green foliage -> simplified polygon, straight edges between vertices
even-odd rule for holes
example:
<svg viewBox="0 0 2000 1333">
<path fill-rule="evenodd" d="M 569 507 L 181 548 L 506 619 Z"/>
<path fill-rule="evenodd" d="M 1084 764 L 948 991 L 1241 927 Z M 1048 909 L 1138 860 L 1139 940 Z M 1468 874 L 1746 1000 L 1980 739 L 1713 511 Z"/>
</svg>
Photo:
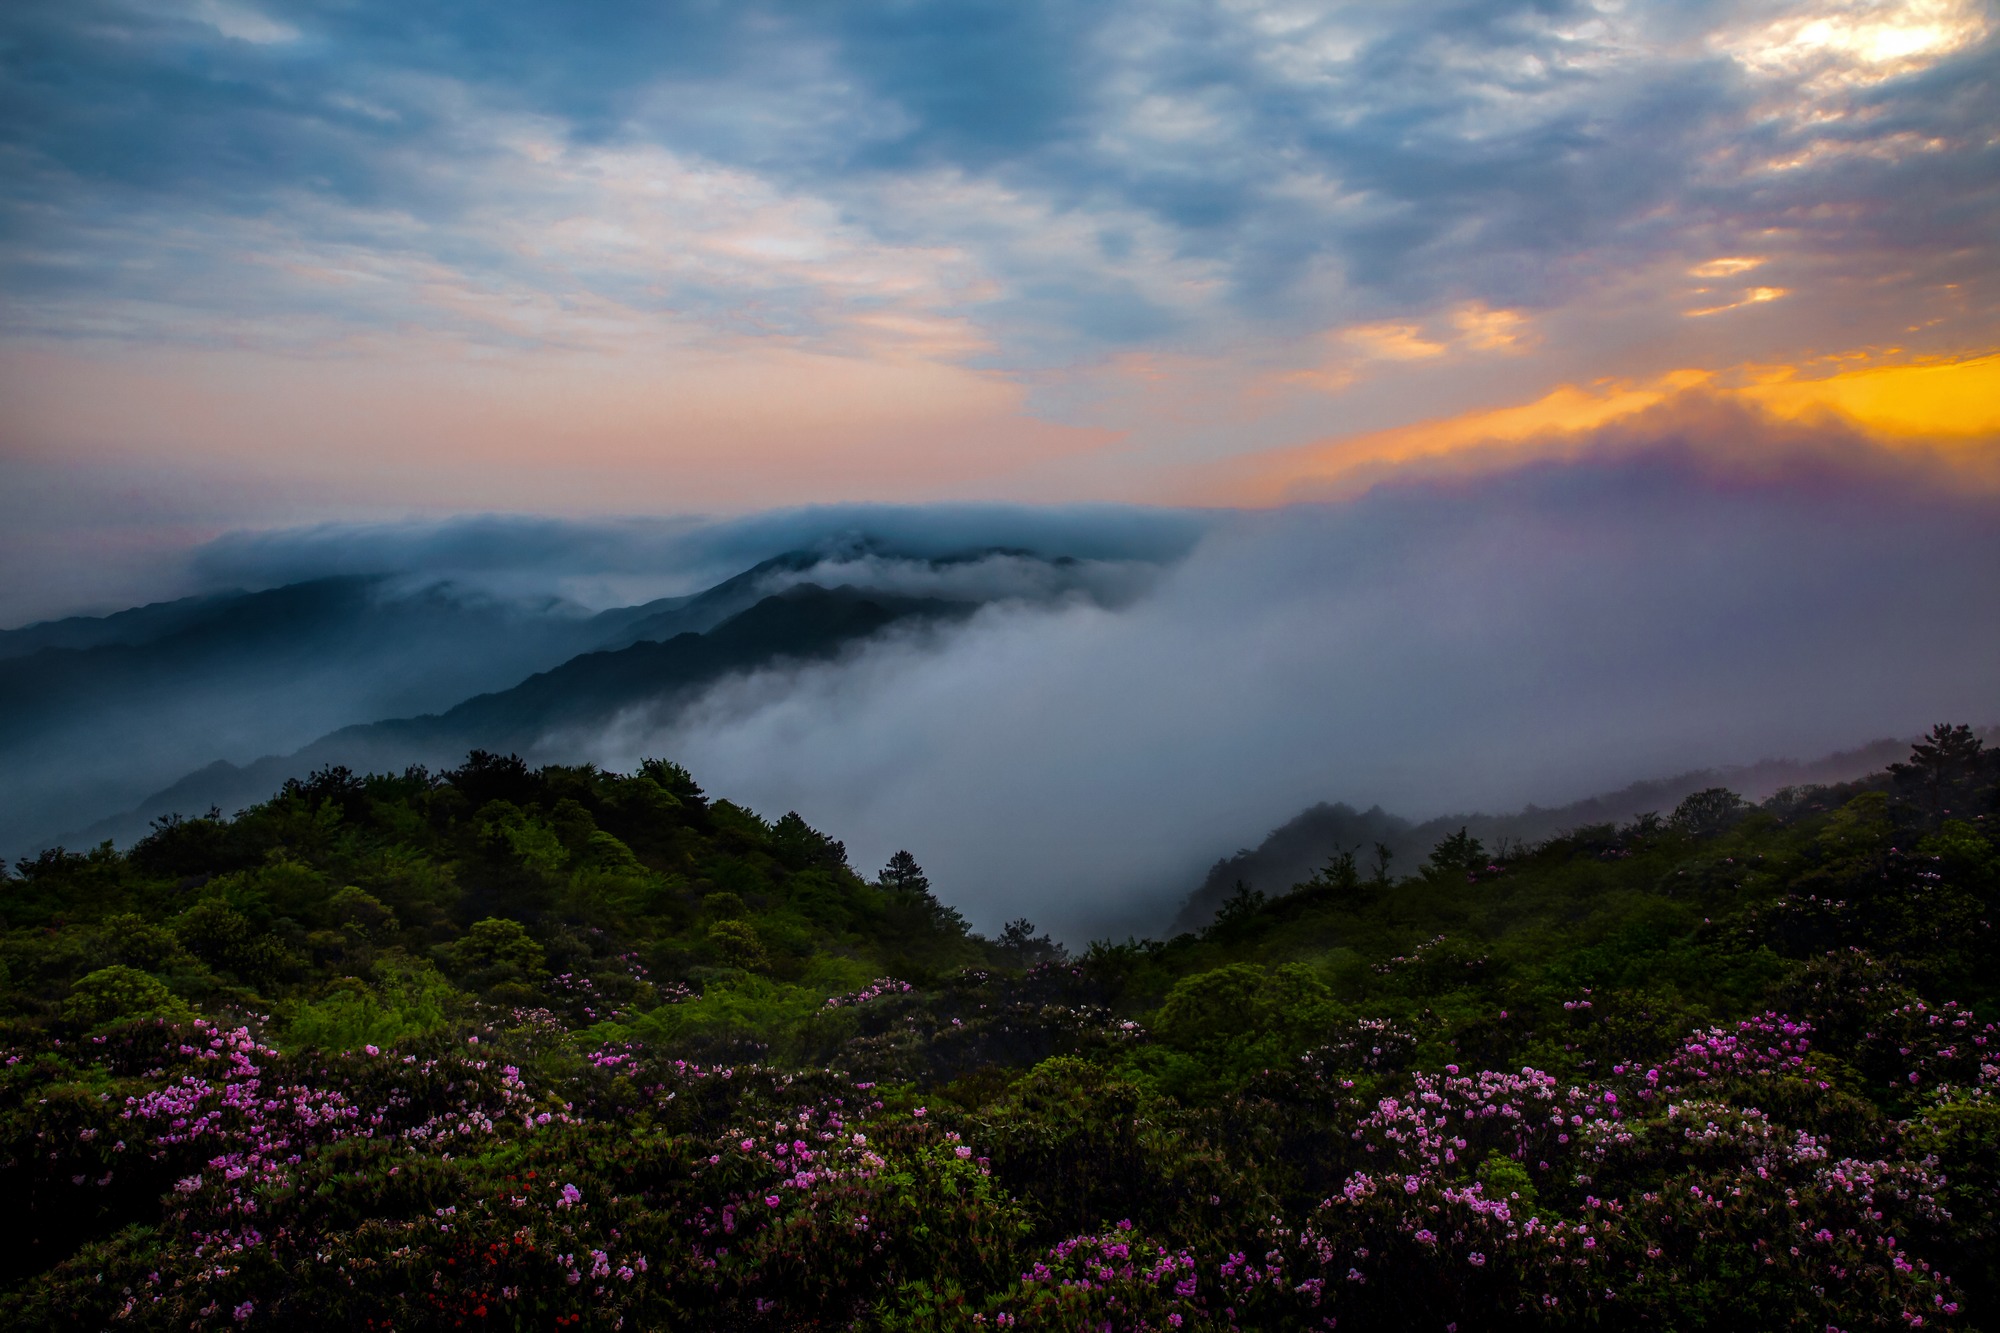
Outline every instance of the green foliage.
<svg viewBox="0 0 2000 1333">
<path fill-rule="evenodd" d="M 710 946 L 725 965 L 752 970 L 765 970 L 769 964 L 756 928 L 749 922 L 739 919 L 719 920 L 708 928 L 707 937 Z"/>
<path fill-rule="evenodd" d="M 1667 821 L 1668 827 L 1681 834 L 1699 838 L 1713 838 L 1725 832 L 1746 812 L 1746 804 L 1734 791 L 1718 787 L 1695 792 L 1682 800 Z"/>
<path fill-rule="evenodd" d="M 96 1026 L 123 1019 L 155 1017 L 178 1019 L 193 1018 L 193 1011 L 157 978 L 129 966 L 115 964 L 92 972 L 78 980 L 63 1008 L 64 1017 L 88 1026 Z"/>
<path fill-rule="evenodd" d="M 1170 990 L 1155 1020 L 1155 1030 L 1162 1039 L 1187 1049 L 1239 1042 L 1268 1033 L 1313 1030 L 1322 1024 L 1332 993 L 1307 967 L 1293 963 L 1270 968 L 1244 963 L 1235 964 L 1183 978 Z"/>
<path fill-rule="evenodd" d="M 442 1030 L 453 1011 L 463 1008 L 463 996 L 432 968 L 415 965 L 385 964 L 377 967 L 373 986 L 345 976 L 330 984 L 320 998 L 297 1007 L 285 1028 L 288 1045 L 334 1051 L 352 1051 L 368 1046 L 386 1047 L 405 1046 Z"/>
<path fill-rule="evenodd" d="M 1487 853 L 1481 840 L 1470 835 L 1464 826 L 1458 831 L 1441 840 L 1432 850 L 1421 869 L 1427 877 L 1444 877 L 1465 875 L 1475 873 L 1487 863 Z"/>
<path fill-rule="evenodd" d="M 394 935 L 399 927 L 395 913 L 377 898 L 353 885 L 342 887 L 328 902 L 328 911 L 336 923 L 351 929 L 364 938 L 379 939 Z"/>
<path fill-rule="evenodd" d="M 652 760 L 629 776 L 477 753 L 448 774 L 320 772 L 232 819 L 163 820 L 131 853 L 48 851 L 0 880 L 0 1180 L 23 1240 L 0 1251 L 0 1328 L 537 1328 L 1242 1329 L 1565 1328 L 2000 1329 L 2000 978 L 1991 966 L 2000 889 L 2000 758 L 1942 727 L 1898 770 L 1855 785 L 1787 791 L 1755 808 L 1719 788 L 1657 815 L 1491 854 L 1461 829 L 1406 878 L 1346 851 L 1289 894 L 1237 893 L 1207 929 L 1168 941 L 1096 941 L 1077 958 L 1022 919 L 989 943 L 970 932 L 907 851 L 864 882 L 837 843 L 791 812 L 774 822 L 706 794 L 678 765 Z"/>
<path fill-rule="evenodd" d="M 173 918 L 168 923 L 181 945 L 191 954 L 216 971 L 253 985 L 277 980 L 297 970 L 298 961 L 279 939 L 259 929 L 248 916 L 230 906 L 220 896 L 194 905 Z"/>
</svg>

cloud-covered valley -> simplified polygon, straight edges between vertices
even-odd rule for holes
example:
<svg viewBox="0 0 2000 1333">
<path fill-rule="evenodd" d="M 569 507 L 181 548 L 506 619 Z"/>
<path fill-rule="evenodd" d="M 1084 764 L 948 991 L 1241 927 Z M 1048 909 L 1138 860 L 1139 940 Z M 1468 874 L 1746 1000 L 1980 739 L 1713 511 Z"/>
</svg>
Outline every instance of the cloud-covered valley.
<svg viewBox="0 0 2000 1333">
<path fill-rule="evenodd" d="M 890 635 L 831 663 L 732 678 L 664 728 L 633 717 L 599 735 L 553 737 L 549 750 L 622 766 L 652 752 L 681 758 L 713 789 L 773 814 L 792 807 L 844 839 L 864 870 L 908 844 L 945 894 L 986 927 L 1022 913 L 1071 937 L 1124 926 L 1147 927 L 1210 863 L 1314 800 L 1376 801 L 1410 817 L 1572 800 L 1642 777 L 1779 756 L 1808 757 L 1879 736 L 1910 735 L 1942 717 L 1987 722 L 2000 716 L 2000 530 L 1994 506 L 1812 453 L 1753 469 L 1663 445 L 1585 464 L 1539 464 L 1476 487 L 1445 482 L 1382 488 L 1350 504 L 1241 514 L 1223 521 L 1146 597 L 1123 609 L 1085 603 L 993 606 L 952 632 Z"/>
<path fill-rule="evenodd" d="M 1160 929 L 1209 865 L 1317 801 L 1381 804 L 1407 818 L 1556 804 L 1690 769 L 1825 753 L 1949 720 L 2000 722 L 2000 504 L 1852 437 L 1715 412 L 1626 423 L 1578 446 L 1478 472 L 1404 473 L 1349 499 L 1251 512 L 982 506 L 835 507 L 717 520 L 582 521 L 503 517 L 239 534 L 198 549 L 188 567 L 200 584 L 276 588 L 7 633 L 0 665 L 42 692 L 16 695 L 2 741 L 36 783 L 9 796 L 11 842 L 133 837 L 156 814 L 243 805 L 326 763 L 376 770 L 453 764 L 474 747 L 625 769 L 655 754 L 684 762 L 710 790 L 774 817 L 792 809 L 845 843 L 864 872 L 908 846 L 946 897 L 986 929 L 1023 914 L 1065 937 Z M 339 589 L 340 617 L 298 609 Z"/>
</svg>

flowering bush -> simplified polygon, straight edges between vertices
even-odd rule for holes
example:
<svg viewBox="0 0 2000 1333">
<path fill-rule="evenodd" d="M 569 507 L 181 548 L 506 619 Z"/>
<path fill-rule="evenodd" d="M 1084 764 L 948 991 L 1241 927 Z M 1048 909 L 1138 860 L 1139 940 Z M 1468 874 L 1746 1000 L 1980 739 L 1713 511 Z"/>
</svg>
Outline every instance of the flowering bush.
<svg viewBox="0 0 2000 1333">
<path fill-rule="evenodd" d="M 1890 782 L 1747 810 L 1713 796 L 1728 818 L 1613 826 L 1369 891 L 1241 900 L 1216 930 L 1014 968 L 1022 949 L 982 941 L 897 883 L 854 876 L 796 815 L 773 825 L 704 797 L 680 769 L 533 771 L 488 758 L 455 774 L 304 784 L 238 819 L 170 824 L 130 855 L 49 853 L 0 883 L 0 1180 L 17 1239 L 0 1254 L 0 1325 L 27 1329 L 532 1328 L 1243 1330 L 1592 1328 L 1939 1329 L 2000 1327 L 2000 1031 L 1989 1018 L 2000 983 L 1966 961 L 1988 944 L 2000 865 L 1983 816 L 1932 816 Z M 750 963 L 712 947 L 717 918 L 755 929 Z"/>
</svg>

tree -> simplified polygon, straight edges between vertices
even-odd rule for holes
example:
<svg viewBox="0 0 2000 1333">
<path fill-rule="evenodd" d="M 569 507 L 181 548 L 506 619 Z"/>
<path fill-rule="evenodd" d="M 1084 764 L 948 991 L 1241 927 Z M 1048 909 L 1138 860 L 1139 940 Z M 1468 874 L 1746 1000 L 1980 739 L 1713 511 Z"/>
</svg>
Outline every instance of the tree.
<svg viewBox="0 0 2000 1333">
<path fill-rule="evenodd" d="M 705 793 L 686 768 L 678 763 L 656 758 L 643 760 L 640 766 L 641 773 L 682 804 L 698 810 L 706 804 Z"/>
<path fill-rule="evenodd" d="M 1667 821 L 1670 828 L 1677 832 L 1694 837 L 1714 837 L 1724 832 L 1738 820 L 1748 807 L 1738 794 L 1726 788 L 1714 787 L 1692 793 L 1681 801 Z"/>
<path fill-rule="evenodd" d="M 326 765 L 314 771 L 304 781 L 296 778 L 287 779 L 281 788 L 280 797 L 302 800 L 308 807 L 317 810 L 323 803 L 331 802 L 341 810 L 343 818 L 351 820 L 362 818 L 368 809 L 365 783 L 345 765 Z"/>
<path fill-rule="evenodd" d="M 505 918 L 487 918 L 474 923 L 462 938 L 441 950 L 473 986 L 485 988 L 507 982 L 536 990 L 548 980 L 545 950 L 518 921 Z"/>
<path fill-rule="evenodd" d="M 1304 887 L 1315 889 L 1330 889 L 1349 897 L 1359 891 L 1362 883 L 1355 855 L 1358 845 L 1352 849 L 1338 849 Z"/>
<path fill-rule="evenodd" d="M 328 915 L 338 924 L 351 928 L 362 937 L 379 939 L 392 935 L 400 928 L 394 911 L 374 896 L 353 885 L 348 885 L 339 890 L 328 902 Z"/>
<path fill-rule="evenodd" d="M 465 796 L 472 808 L 477 809 L 494 800 L 503 800 L 524 806 L 534 803 L 540 794 L 541 779 L 517 754 L 501 756 L 475 748 L 460 767 L 446 774 L 446 780 Z"/>
<path fill-rule="evenodd" d="M 1218 908 L 1211 924 L 1204 934 L 1225 933 L 1255 917 L 1263 908 L 1268 900 L 1262 890 L 1254 890 L 1245 881 L 1238 879 L 1230 896 Z"/>
<path fill-rule="evenodd" d="M 707 932 L 708 942 L 726 964 L 754 971 L 766 969 L 769 964 L 760 936 L 752 923 L 737 918 L 715 922 Z"/>
<path fill-rule="evenodd" d="M 123 1019 L 158 1016 L 177 1020 L 193 1017 L 193 1011 L 159 980 L 143 971 L 125 965 L 114 965 L 91 972 L 77 981 L 64 1007 L 65 1017 L 93 1025 Z"/>
<path fill-rule="evenodd" d="M 201 901 L 172 919 L 169 926 L 183 947 L 211 968 L 233 974 L 240 980 L 253 984 L 270 981 L 300 969 L 303 961 L 291 954 L 276 937 L 258 930 L 247 917 L 219 901 Z"/>
<path fill-rule="evenodd" d="M 1888 766 L 1898 787 L 1919 794 L 1933 814 L 1944 812 L 1963 787 L 1979 774 L 1983 745 L 1967 725 L 1938 723 L 1924 738 L 1914 745 L 1909 761 Z"/>
<path fill-rule="evenodd" d="M 1061 962 L 1067 958 L 1067 950 L 1047 934 L 1036 935 L 1033 922 L 1025 917 L 1008 922 L 1003 928 L 997 946 L 1010 956 L 1015 965 L 1026 968 L 1047 962 Z"/>
<path fill-rule="evenodd" d="M 904 911 L 914 916 L 925 930 L 949 935 L 966 933 L 968 926 L 966 920 L 958 910 L 941 902 L 931 891 L 930 882 L 912 854 L 906 849 L 894 853 L 878 877 L 878 884 L 899 902 Z"/>
<path fill-rule="evenodd" d="M 1468 827 L 1463 826 L 1457 832 L 1448 836 L 1435 845 L 1423 867 L 1423 874 L 1431 877 L 1460 874 L 1470 874 L 1487 864 L 1487 853 L 1481 840 L 1470 835 Z"/>
<path fill-rule="evenodd" d="M 906 849 L 895 852 L 879 875 L 879 882 L 883 887 L 914 895 L 928 895 L 930 891 L 929 880 L 911 852 Z"/>
<path fill-rule="evenodd" d="M 1393 857 L 1393 852 L 1386 844 L 1378 841 L 1373 844 L 1373 858 L 1369 883 L 1371 887 L 1378 890 L 1385 889 L 1391 884 L 1390 867 Z"/>
<path fill-rule="evenodd" d="M 790 870 L 801 870 L 815 866 L 831 870 L 845 869 L 847 864 L 845 845 L 812 828 L 795 810 L 788 813 L 773 826 L 770 840 L 773 852 Z"/>
</svg>

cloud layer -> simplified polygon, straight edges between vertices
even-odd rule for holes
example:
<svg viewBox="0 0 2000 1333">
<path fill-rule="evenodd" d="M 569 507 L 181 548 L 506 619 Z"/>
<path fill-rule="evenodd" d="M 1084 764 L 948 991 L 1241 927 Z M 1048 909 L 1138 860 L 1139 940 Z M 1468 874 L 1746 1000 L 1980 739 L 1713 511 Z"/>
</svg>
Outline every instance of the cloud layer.
<svg viewBox="0 0 2000 1333">
<path fill-rule="evenodd" d="M 1315 800 L 1381 803 L 1412 817 L 1571 800 L 1646 776 L 1783 755 L 1810 757 L 1875 736 L 1912 734 L 1940 718 L 1989 720 L 2000 706 L 2000 528 L 1991 498 L 1968 499 L 1808 452 L 1777 474 L 1669 445 L 1630 447 L 1584 464 L 1538 464 L 1475 486 L 1443 482 L 1382 489 L 1349 504 L 1242 515 L 1213 532 L 1150 596 L 1127 608 L 994 609 L 954 636 L 888 641 L 840 665 L 734 681 L 666 733 L 633 724 L 603 736 L 554 738 L 549 750 L 622 764 L 659 752 L 687 761 L 712 789 L 774 813 L 793 807 L 840 836 L 867 866 L 908 844 L 946 894 L 986 926 L 1023 913 L 1074 938 L 1104 929 L 1150 928 L 1211 862 Z"/>
<path fill-rule="evenodd" d="M 861 561 L 872 554 L 895 558 L 856 575 L 856 583 L 919 590 L 904 562 L 949 559 L 994 549 L 1085 561 L 1157 563 L 1184 556 L 1213 520 L 1197 512 L 1106 506 L 1045 507 L 964 504 L 924 506 L 846 505 L 763 512 L 736 518 L 576 520 L 514 515 L 467 516 L 432 522 L 341 524 L 228 534 L 201 546 L 192 555 L 190 576 L 199 587 L 267 586 L 341 574 L 401 574 L 571 597 L 597 607 L 699 591 L 774 556 L 802 550 Z"/>
<path fill-rule="evenodd" d="M 1396 4 L 1141 0 L 574 6 L 539 0 L 413 7 L 380 0 L 25 0 L 0 11 L 0 558 L 29 570 L 45 611 L 100 585 L 80 563 L 93 557 L 142 574 L 157 552 L 235 528 L 521 510 L 565 515 L 727 513 L 835 502 L 969 500 L 1231 503 L 1243 498 L 1240 463 L 1417 425 L 1716 375 L 1751 383 L 1982 356 L 2000 345 L 1994 216 L 2000 213 L 2000 20 L 1990 0 L 1514 0 Z"/>
<path fill-rule="evenodd" d="M 280 319 L 295 339 L 406 317 L 494 344 L 615 337 L 621 321 L 994 356 L 1010 365 L 1068 363 L 1080 349 L 1325 328 L 1477 299 L 1494 308 L 1546 309 L 1634 267 L 1751 254 L 1768 258 L 1742 292 L 1792 290 L 1835 273 L 1853 288 L 1915 264 L 1902 283 L 1991 273 L 1993 14 L 1976 0 L 1839 0 L 1783 4 L 1092 4 L 624 6 L 592 12 L 522 0 L 479 8 L 85 0 L 8 8 L 6 262 L 17 330 L 210 337 Z"/>
</svg>

